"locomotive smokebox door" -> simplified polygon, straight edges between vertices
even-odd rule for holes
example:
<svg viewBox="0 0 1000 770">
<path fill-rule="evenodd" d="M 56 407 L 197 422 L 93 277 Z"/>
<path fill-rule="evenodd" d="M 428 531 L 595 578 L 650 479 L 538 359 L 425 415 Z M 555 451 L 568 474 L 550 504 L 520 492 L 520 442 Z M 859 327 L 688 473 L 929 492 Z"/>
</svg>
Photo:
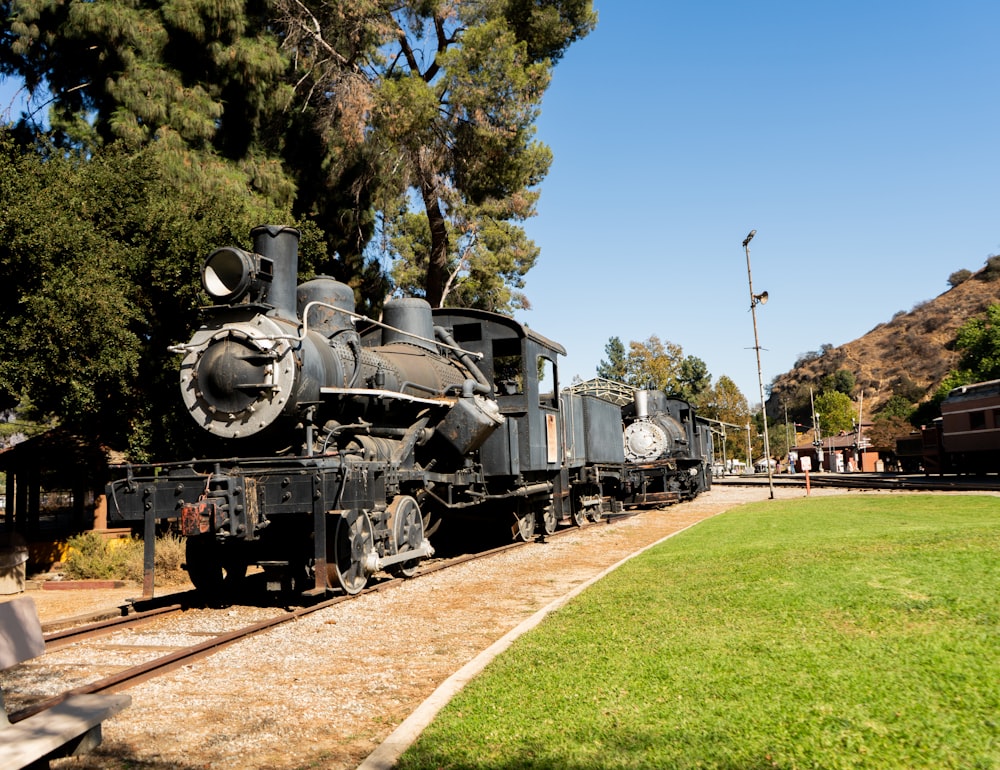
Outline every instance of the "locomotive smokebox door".
<svg viewBox="0 0 1000 770">
<path fill-rule="evenodd" d="M 496 403 L 477 396 L 460 398 L 437 427 L 437 431 L 461 454 L 471 452 L 479 448 L 495 429 L 504 423 L 504 417 L 500 413 Z"/>
</svg>

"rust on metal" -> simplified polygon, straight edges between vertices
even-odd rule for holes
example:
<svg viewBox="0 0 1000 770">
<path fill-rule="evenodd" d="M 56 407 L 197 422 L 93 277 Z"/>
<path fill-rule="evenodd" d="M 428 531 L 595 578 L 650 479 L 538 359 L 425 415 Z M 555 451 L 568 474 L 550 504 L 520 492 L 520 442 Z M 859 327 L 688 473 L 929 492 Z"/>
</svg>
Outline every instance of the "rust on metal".
<svg viewBox="0 0 1000 770">
<path fill-rule="evenodd" d="M 217 505 L 213 502 L 203 500 L 198 502 L 184 505 L 181 509 L 181 531 L 184 536 L 194 536 L 206 534 L 212 530 L 216 522 L 217 512 Z"/>
</svg>

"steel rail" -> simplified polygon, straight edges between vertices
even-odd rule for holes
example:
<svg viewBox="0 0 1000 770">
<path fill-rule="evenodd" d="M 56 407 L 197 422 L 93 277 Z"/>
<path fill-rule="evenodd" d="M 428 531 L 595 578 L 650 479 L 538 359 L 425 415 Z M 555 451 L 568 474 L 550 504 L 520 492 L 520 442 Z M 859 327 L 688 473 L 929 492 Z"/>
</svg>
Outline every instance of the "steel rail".
<svg viewBox="0 0 1000 770">
<path fill-rule="evenodd" d="M 551 538 L 562 536 L 584 528 L 580 526 L 572 526 L 528 541 L 520 541 L 473 554 L 465 554 L 420 568 L 411 578 L 390 578 L 367 587 L 356 594 L 344 594 L 255 623 L 144 663 L 129 667 L 96 681 L 72 689 L 10 714 L 9 721 L 15 723 L 55 706 L 71 696 L 85 694 L 116 693 L 212 654 L 235 642 L 313 613 L 362 596 L 382 591 L 454 566 L 499 555 L 511 550 L 533 544 L 540 544 Z M 143 613 L 141 617 L 130 616 L 94 624 L 77 634 L 73 641 L 108 633 L 132 622 L 153 620 L 156 614 L 165 614 L 183 609 L 178 604 Z M 627 516 L 606 516 L 591 524 L 612 523 Z M 61 634 L 57 641 L 54 634 L 46 639 L 48 649 L 50 639 L 60 647 L 70 643 L 58 644 L 58 640 L 70 638 Z"/>
<path fill-rule="evenodd" d="M 174 604 L 119 617 L 50 632 L 43 635 L 46 652 L 57 650 L 81 640 L 101 636 L 123 628 L 143 624 L 164 616 L 181 612 L 184 608 L 182 604 Z"/>
</svg>

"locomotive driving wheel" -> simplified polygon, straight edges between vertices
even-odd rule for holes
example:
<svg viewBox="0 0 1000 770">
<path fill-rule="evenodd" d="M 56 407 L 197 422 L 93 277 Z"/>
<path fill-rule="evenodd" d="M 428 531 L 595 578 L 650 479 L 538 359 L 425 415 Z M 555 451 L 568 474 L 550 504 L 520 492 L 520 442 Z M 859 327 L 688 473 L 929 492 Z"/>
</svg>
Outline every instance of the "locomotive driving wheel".
<svg viewBox="0 0 1000 770">
<path fill-rule="evenodd" d="M 374 547 L 373 528 L 370 519 L 364 511 L 353 509 L 339 512 L 336 521 L 328 530 L 333 532 L 332 544 L 328 542 L 328 578 L 330 585 L 338 585 L 346 594 L 353 595 L 359 593 L 366 585 L 368 577 L 365 568 L 365 560 Z"/>
<path fill-rule="evenodd" d="M 558 525 L 558 520 L 553 504 L 545 504 L 541 511 L 541 519 L 540 523 L 542 534 L 549 535 L 555 533 Z"/>
<path fill-rule="evenodd" d="M 516 523 L 512 529 L 515 539 L 519 539 L 523 541 L 529 541 L 534 534 L 536 525 L 536 519 L 534 511 L 530 510 L 518 512 Z"/>
<path fill-rule="evenodd" d="M 418 503 L 414 498 L 406 495 L 402 495 L 394 498 L 388 507 L 389 517 L 388 527 L 393 534 L 397 554 L 419 548 L 424 539 L 424 523 Z M 396 576 L 412 577 L 420 563 L 420 557 L 412 560 L 392 565 L 387 568 L 390 573 Z"/>
</svg>

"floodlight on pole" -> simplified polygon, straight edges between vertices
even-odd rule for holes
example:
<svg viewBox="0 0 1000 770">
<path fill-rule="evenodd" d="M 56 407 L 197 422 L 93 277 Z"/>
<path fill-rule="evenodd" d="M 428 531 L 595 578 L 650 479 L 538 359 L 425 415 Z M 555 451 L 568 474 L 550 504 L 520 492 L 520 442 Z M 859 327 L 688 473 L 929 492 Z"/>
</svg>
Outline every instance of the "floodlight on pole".
<svg viewBox="0 0 1000 770">
<path fill-rule="evenodd" d="M 765 406 L 759 341 L 755 309 L 758 304 L 766 304 L 769 294 L 765 291 L 758 294 L 754 294 L 752 283 L 752 278 L 749 248 L 749 244 L 757 232 L 754 228 L 747 236 L 742 243 L 746 254 L 750 300 L 750 310 L 752 315 L 758 379 L 760 403 L 762 415 L 765 463 L 767 468 L 770 499 L 774 499 L 774 490 L 767 422 Z"/>
</svg>

